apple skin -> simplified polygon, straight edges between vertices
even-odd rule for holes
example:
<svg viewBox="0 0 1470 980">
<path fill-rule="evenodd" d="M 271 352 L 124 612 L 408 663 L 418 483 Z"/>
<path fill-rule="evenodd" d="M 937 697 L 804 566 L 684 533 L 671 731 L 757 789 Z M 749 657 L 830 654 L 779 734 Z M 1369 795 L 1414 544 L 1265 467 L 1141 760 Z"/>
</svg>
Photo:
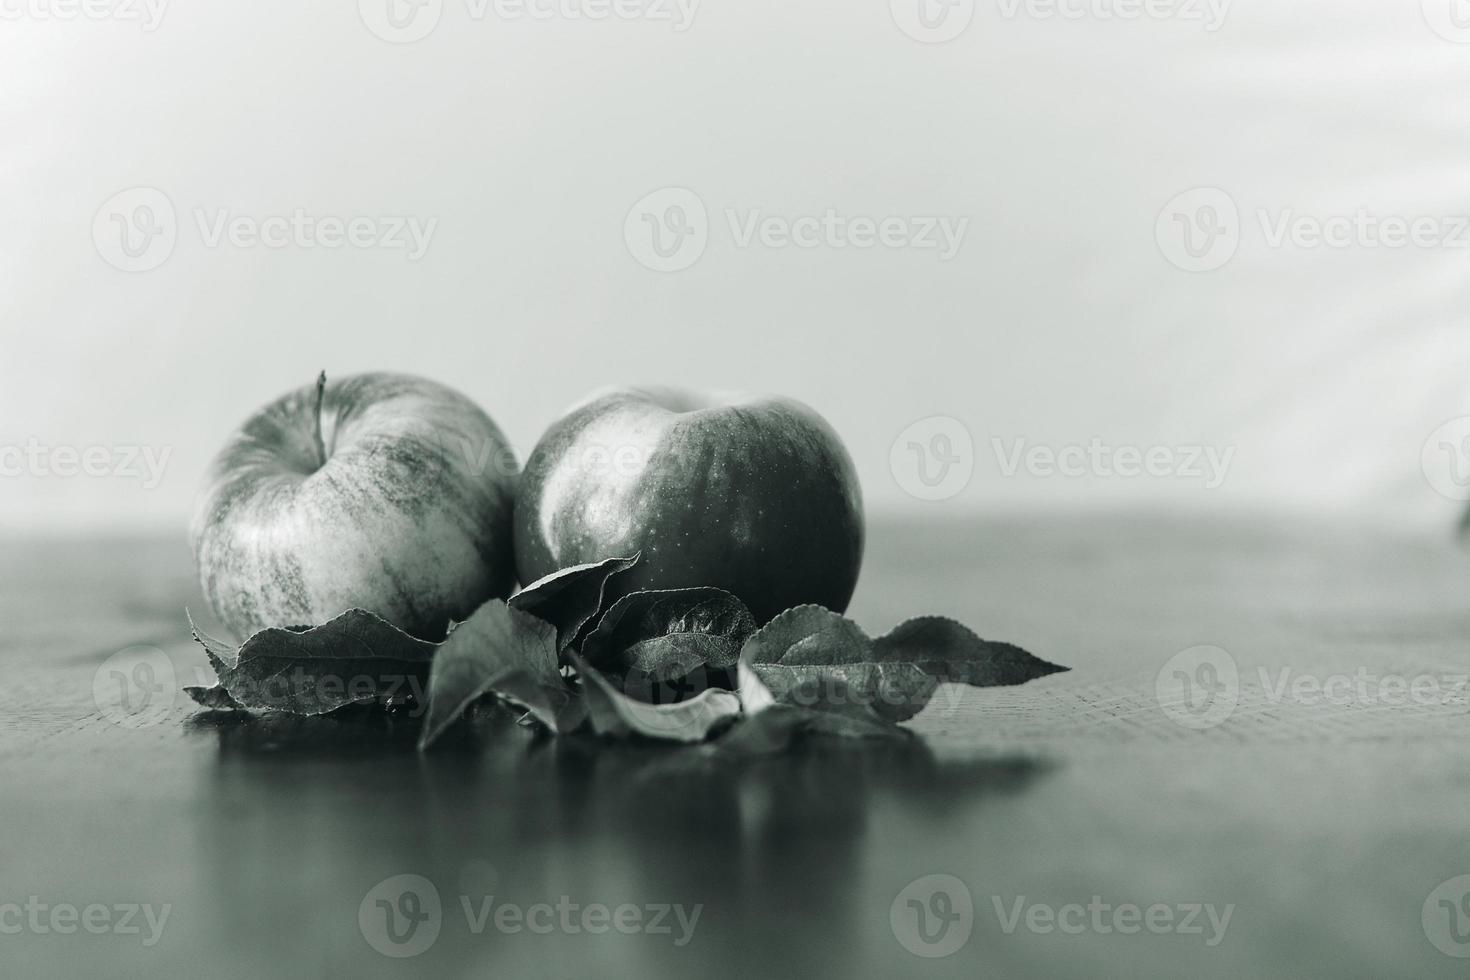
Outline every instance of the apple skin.
<svg viewBox="0 0 1470 980">
<path fill-rule="evenodd" d="M 834 431 L 815 411 L 795 400 L 780 398 L 717 399 L 669 388 L 624 388 L 593 395 L 551 426 L 528 459 L 518 492 L 515 515 L 515 553 L 521 581 L 529 582 L 564 567 L 642 552 L 640 564 L 609 581 L 613 597 L 637 590 L 716 586 L 741 597 L 760 624 L 795 604 L 816 603 L 838 612 L 847 608 L 859 575 L 865 536 L 860 487 L 851 460 Z"/>
<path fill-rule="evenodd" d="M 515 585 L 511 524 L 517 472 L 514 456 L 497 425 L 470 399 L 436 382 L 403 374 L 369 373 L 312 385 L 286 394 L 246 421 L 211 463 L 197 501 L 191 536 L 203 592 L 219 619 L 242 638 L 266 627 L 320 624 L 352 607 L 365 608 L 421 639 L 442 640 L 450 619 L 462 620 L 488 599 L 507 596 Z"/>
</svg>

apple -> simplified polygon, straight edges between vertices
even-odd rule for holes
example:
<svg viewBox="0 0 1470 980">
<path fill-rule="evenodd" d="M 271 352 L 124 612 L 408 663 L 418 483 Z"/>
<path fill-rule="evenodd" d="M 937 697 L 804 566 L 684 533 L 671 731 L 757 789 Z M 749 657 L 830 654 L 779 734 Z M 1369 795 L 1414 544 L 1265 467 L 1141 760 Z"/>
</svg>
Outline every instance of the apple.
<svg viewBox="0 0 1470 980">
<path fill-rule="evenodd" d="M 715 586 L 739 596 L 761 624 L 793 605 L 813 602 L 839 612 L 846 609 L 858 577 L 865 542 L 860 489 L 852 462 L 834 431 L 814 410 L 795 400 L 775 397 L 714 397 L 668 388 L 625 388 L 595 394 L 553 424 L 532 452 L 521 478 L 515 509 L 515 554 L 521 580 L 527 583 L 566 566 L 643 553 L 639 564 L 609 581 L 615 596 L 636 590 Z"/>
<path fill-rule="evenodd" d="M 266 627 L 320 624 L 350 608 L 362 607 L 423 639 L 442 640 L 451 619 L 463 620 L 488 599 L 507 596 L 515 585 L 511 526 L 517 468 L 513 454 L 497 425 L 468 397 L 432 381 L 402 374 L 368 373 L 303 387 L 264 407 L 235 432 L 210 465 L 197 502 L 190 533 L 203 591 L 218 618 L 242 638 Z"/>
</svg>

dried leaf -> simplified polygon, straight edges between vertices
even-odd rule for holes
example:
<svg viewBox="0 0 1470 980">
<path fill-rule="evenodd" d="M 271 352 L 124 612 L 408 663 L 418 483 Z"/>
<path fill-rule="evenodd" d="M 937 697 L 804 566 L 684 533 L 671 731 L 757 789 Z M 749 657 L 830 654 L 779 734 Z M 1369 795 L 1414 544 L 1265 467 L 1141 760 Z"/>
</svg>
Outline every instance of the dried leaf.
<svg viewBox="0 0 1470 980">
<path fill-rule="evenodd" d="M 984 640 L 962 624 L 944 617 L 919 617 L 907 621 L 872 642 L 876 661 L 911 663 L 937 680 L 976 686 L 1010 686 L 1069 669 L 1042 660 L 1011 644 Z"/>
<path fill-rule="evenodd" d="M 651 704 L 636 700 L 617 688 L 608 678 L 581 658 L 573 655 L 573 662 L 582 678 L 593 729 L 599 734 L 621 737 L 639 735 L 654 739 L 692 743 L 704 740 L 714 728 L 740 714 L 740 700 L 731 692 L 710 688 L 693 698 L 668 704 Z"/>
<path fill-rule="evenodd" d="M 745 715 L 752 716 L 766 710 L 775 704 L 775 699 L 769 688 L 754 671 L 743 655 L 737 666 L 737 692 Z"/>
<path fill-rule="evenodd" d="M 831 706 L 839 697 L 850 699 L 872 711 L 879 718 L 891 722 L 906 721 L 926 706 L 940 681 L 912 663 L 863 662 L 850 664 L 816 665 L 753 664 L 752 668 L 765 684 L 778 702 L 800 706 L 824 708 Z"/>
<path fill-rule="evenodd" d="M 201 706 L 213 710 L 239 710 L 242 706 L 232 698 L 222 685 L 216 684 L 208 687 L 200 686 L 187 686 L 183 689 L 185 693 Z"/>
<path fill-rule="evenodd" d="M 742 651 L 742 658 L 753 664 L 835 664 L 864 662 L 872 659 L 872 642 L 857 624 L 834 612 L 816 605 L 801 605 L 788 610 L 778 615 L 748 639 Z"/>
<path fill-rule="evenodd" d="M 734 667 L 743 645 L 757 627 L 747 607 L 736 596 L 715 587 L 670 590 L 640 591 L 622 597 L 611 606 L 584 641 L 581 657 L 601 670 L 618 675 L 634 670 L 652 677 L 677 677 L 704 667 L 719 669 Z"/>
<path fill-rule="evenodd" d="M 862 707 L 886 722 L 900 722 L 915 716 L 929 701 L 940 682 L 950 682 L 984 686 L 1017 684 L 1065 669 L 1039 659 L 1010 644 L 985 641 L 955 621 L 939 617 L 913 618 L 874 642 L 851 620 L 821 607 L 804 605 L 784 612 L 750 637 L 742 652 L 742 662 L 775 702 L 850 716 L 849 708 Z M 742 677 L 742 692 L 750 681 Z"/>
<path fill-rule="evenodd" d="M 185 612 L 193 638 L 202 646 L 217 674 L 236 665 L 237 651 L 233 645 L 217 639 L 201 631 L 192 618 L 192 614 L 186 608 Z"/>
<path fill-rule="evenodd" d="M 906 739 L 912 736 L 909 731 L 888 722 L 871 710 L 857 703 L 856 699 L 839 691 L 822 696 L 814 690 L 792 691 L 793 698 L 806 703 L 801 705 L 778 703 L 750 666 L 742 662 L 740 666 L 740 697 L 746 716 L 718 742 L 720 750 L 745 754 L 767 754 L 784 749 L 795 740 L 810 734 L 822 734 L 850 738 Z"/>
<path fill-rule="evenodd" d="M 250 637 L 238 651 L 188 624 L 221 679 L 218 685 L 185 688 L 192 699 L 209 708 L 257 708 L 317 716 L 353 704 L 418 700 L 428 711 L 419 748 L 430 746 L 477 700 L 493 694 L 529 710 L 520 723 L 543 724 L 560 734 L 575 730 L 590 718 L 594 731 L 605 735 L 697 743 L 744 713 L 719 745 L 741 751 L 772 752 L 809 733 L 868 738 L 906 738 L 910 733 L 896 724 L 918 713 L 943 681 L 980 686 L 1017 684 L 1063 670 L 1010 644 L 983 640 L 963 625 L 942 617 L 912 618 L 875 641 L 846 617 L 812 604 L 787 610 L 759 630 L 740 599 L 715 587 L 638 592 L 622 597 L 598 619 L 609 578 L 636 564 L 638 556 L 564 569 L 535 583 L 506 603 L 495 599 L 450 631 L 442 645 L 418 640 L 365 610 L 353 609 L 322 626 L 269 629 Z M 561 676 L 563 655 L 577 668 L 582 682 L 574 687 Z M 585 632 L 581 656 L 570 650 Z"/>
<path fill-rule="evenodd" d="M 556 627 L 558 652 L 568 649 L 582 630 L 600 611 L 607 581 L 613 576 L 631 568 L 638 562 L 640 555 L 636 554 L 629 558 L 617 558 L 565 568 L 536 581 L 511 598 L 508 603 L 510 607 L 532 615 Z"/>
<path fill-rule="evenodd" d="M 557 632 L 553 625 L 498 600 L 489 601 L 459 626 L 439 648 L 429 679 L 428 715 L 419 743 L 421 750 L 434 743 L 476 700 L 493 693 L 525 707 L 533 717 L 558 733 L 577 728 L 586 712 L 580 697 L 565 683 L 558 669 Z"/>
<path fill-rule="evenodd" d="M 653 681 L 675 679 L 694 674 L 727 671 L 733 665 L 739 649 L 724 638 L 693 633 L 679 633 L 644 640 L 630 647 L 619 656 L 618 668 L 626 672 L 626 676 L 640 676 Z"/>
<path fill-rule="evenodd" d="M 420 700 L 436 645 L 411 636 L 367 610 L 352 609 L 323 625 L 309 628 L 272 628 L 260 631 L 248 639 L 231 659 L 226 646 L 193 629 L 215 668 L 222 688 L 236 705 L 249 709 L 285 711 L 302 715 L 321 715 L 353 703 L 398 703 Z"/>
</svg>

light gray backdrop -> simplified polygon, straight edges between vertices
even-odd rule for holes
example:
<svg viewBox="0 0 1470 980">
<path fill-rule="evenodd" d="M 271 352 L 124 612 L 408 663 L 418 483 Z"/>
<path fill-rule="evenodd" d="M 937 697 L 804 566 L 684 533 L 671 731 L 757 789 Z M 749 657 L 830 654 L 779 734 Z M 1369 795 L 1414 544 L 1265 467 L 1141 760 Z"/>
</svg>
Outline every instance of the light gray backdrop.
<svg viewBox="0 0 1470 980">
<path fill-rule="evenodd" d="M 1438 427 L 1465 413 L 1470 190 L 1470 6 L 1458 0 L 979 0 L 827 0 L 823 2 L 623 0 L 585 7 L 471 0 L 202 3 L 195 0 L 0 0 L 0 467 L 0 527 L 94 530 L 182 526 L 199 472 L 229 429 L 261 403 L 316 375 L 387 367 L 423 373 L 461 388 L 486 406 L 524 455 L 557 412 L 595 386 L 636 381 L 785 392 L 816 405 L 850 445 L 873 511 L 927 513 L 1062 507 L 1280 508 L 1445 527 L 1470 469 L 1466 426 Z"/>
</svg>

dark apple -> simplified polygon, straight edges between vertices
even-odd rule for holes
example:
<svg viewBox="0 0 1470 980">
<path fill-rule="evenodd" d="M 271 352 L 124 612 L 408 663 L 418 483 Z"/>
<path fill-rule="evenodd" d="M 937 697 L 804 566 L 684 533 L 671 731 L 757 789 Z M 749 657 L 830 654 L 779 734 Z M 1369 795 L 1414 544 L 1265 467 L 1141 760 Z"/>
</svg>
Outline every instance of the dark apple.
<svg viewBox="0 0 1470 980">
<path fill-rule="evenodd" d="M 716 586 L 739 596 L 762 624 L 790 606 L 811 602 L 844 611 L 856 586 L 865 542 L 860 488 L 850 458 L 832 428 L 812 409 L 789 398 L 714 398 L 665 388 L 627 388 L 596 394 L 554 424 L 535 447 L 523 472 L 515 510 L 515 553 L 521 581 L 530 582 L 563 567 L 642 552 L 640 564 L 610 581 L 617 595 L 634 590 Z"/>
<path fill-rule="evenodd" d="M 450 619 L 463 620 L 487 599 L 506 596 L 515 587 L 511 528 L 516 460 L 496 424 L 468 398 L 436 382 L 400 374 L 372 373 L 307 386 L 283 396 L 246 421 L 212 462 L 201 490 L 192 527 L 192 539 L 204 594 L 219 618 L 242 638 L 266 627 L 321 624 L 352 607 L 366 608 L 417 637 L 434 640 L 444 637 Z"/>
</svg>

